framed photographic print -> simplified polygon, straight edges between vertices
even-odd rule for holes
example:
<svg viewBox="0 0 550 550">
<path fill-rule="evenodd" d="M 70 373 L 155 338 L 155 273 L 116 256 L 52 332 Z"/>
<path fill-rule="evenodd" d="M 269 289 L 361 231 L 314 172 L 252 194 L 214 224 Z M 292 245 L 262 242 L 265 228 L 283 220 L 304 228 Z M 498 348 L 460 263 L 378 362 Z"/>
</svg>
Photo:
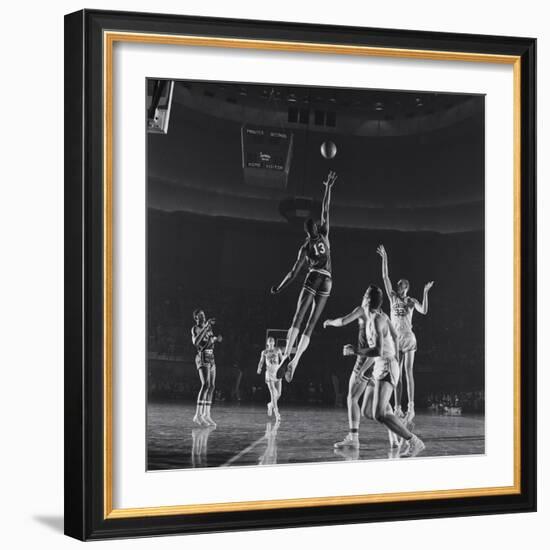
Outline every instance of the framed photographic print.
<svg viewBox="0 0 550 550">
<path fill-rule="evenodd" d="M 85 10 L 65 16 L 65 206 L 66 247 L 65 444 L 65 533 L 81 540 L 527 511 L 536 509 L 535 40 L 530 39 Z"/>
</svg>

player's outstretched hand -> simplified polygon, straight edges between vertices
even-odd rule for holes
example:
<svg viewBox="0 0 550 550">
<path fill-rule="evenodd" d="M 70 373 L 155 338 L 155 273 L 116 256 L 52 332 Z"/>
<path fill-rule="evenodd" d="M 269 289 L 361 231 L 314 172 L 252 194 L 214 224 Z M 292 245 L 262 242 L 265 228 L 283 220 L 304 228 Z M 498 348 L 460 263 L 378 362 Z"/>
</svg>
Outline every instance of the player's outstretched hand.
<svg viewBox="0 0 550 550">
<path fill-rule="evenodd" d="M 434 285 L 434 281 L 427 282 L 424 288 L 425 293 L 426 292 L 430 290 L 433 286 Z"/>
<path fill-rule="evenodd" d="M 327 329 L 325 328 L 332 326 L 332 320 L 328 319 L 326 320 L 325 320 L 323 324 L 323 328 Z"/>
<path fill-rule="evenodd" d="M 216 338 L 217 342 L 220 343 L 223 341 L 223 336 L 221 335 L 217 335 Z"/>
<path fill-rule="evenodd" d="M 377 252 L 382 258 L 386 258 L 387 257 L 387 253 L 383 244 L 380 244 L 377 248 Z"/>
<path fill-rule="evenodd" d="M 271 287 L 270 292 L 274 295 L 279 293 L 279 289 L 278 286 L 275 285 Z"/>
<path fill-rule="evenodd" d="M 336 172 L 331 170 L 328 174 L 326 180 L 322 183 L 326 186 L 330 187 L 334 184 L 337 179 L 337 175 Z"/>
</svg>

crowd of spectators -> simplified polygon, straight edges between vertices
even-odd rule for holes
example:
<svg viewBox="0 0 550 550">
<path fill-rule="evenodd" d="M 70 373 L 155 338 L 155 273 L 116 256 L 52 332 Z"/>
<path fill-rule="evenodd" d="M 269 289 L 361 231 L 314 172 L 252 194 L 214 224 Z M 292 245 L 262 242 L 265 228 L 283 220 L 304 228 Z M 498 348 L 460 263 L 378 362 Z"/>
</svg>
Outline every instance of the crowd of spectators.
<svg viewBox="0 0 550 550">
<path fill-rule="evenodd" d="M 454 393 L 446 392 L 432 393 L 428 394 L 425 404 L 427 408 L 435 412 L 446 414 L 477 413 L 483 413 L 485 404 L 484 393 L 483 389 L 475 391 L 470 391 Z"/>
<path fill-rule="evenodd" d="M 284 225 L 234 221 L 152 211 L 149 215 L 148 336 L 148 358 L 149 394 L 156 398 L 195 399 L 199 384 L 194 362 L 195 350 L 191 341 L 192 313 L 195 308 L 204 308 L 207 317 L 217 318 L 214 332 L 223 336 L 215 351 L 217 364 L 216 399 L 224 401 L 254 402 L 266 401 L 266 389 L 263 376 L 257 375 L 256 370 L 268 329 L 287 330 L 294 312 L 299 288 L 298 284 L 275 296 L 270 295 L 268 288 L 279 281 L 291 264 L 296 247 L 303 235 Z M 418 344 L 415 360 L 416 405 L 428 407 L 446 403 L 442 396 L 458 395 L 463 410 L 481 410 L 484 396 L 467 397 L 484 386 L 484 360 L 483 237 L 481 233 L 446 235 L 442 234 L 359 231 L 334 228 L 330 238 L 339 244 L 333 250 L 334 285 L 333 291 L 292 384 L 284 386 L 282 399 L 290 402 L 345 406 L 345 395 L 354 358 L 342 356 L 342 346 L 357 340 L 357 325 L 339 329 L 322 329 L 322 319 L 343 315 L 358 305 L 368 282 L 381 284 L 378 258 L 375 252 L 377 243 L 384 242 L 392 253 L 390 266 L 393 277 L 406 276 L 411 279 L 411 296 L 422 299 L 422 285 L 429 279 L 435 280 L 428 315 L 415 314 L 413 322 Z M 389 312 L 386 298 L 382 309 Z M 200 234 L 200 238 L 185 238 Z"/>
<path fill-rule="evenodd" d="M 194 362 L 195 350 L 191 343 L 192 311 L 197 307 L 204 308 L 208 317 L 216 317 L 215 332 L 223 335 L 223 342 L 216 347 L 217 378 L 215 399 L 221 402 L 266 402 L 267 390 L 263 377 L 256 372 L 261 351 L 264 347 L 267 328 L 285 329 L 294 306 L 295 295 L 276 297 L 287 302 L 283 307 L 273 308 L 273 297 L 266 293 L 240 290 L 209 289 L 199 293 L 186 293 L 183 287 L 179 287 L 172 295 L 156 302 L 156 307 L 150 307 L 149 354 L 149 395 L 153 398 L 194 400 L 200 385 Z M 433 322 L 427 316 L 415 327 L 419 344 L 415 363 L 417 407 L 428 407 L 441 413 L 453 406 L 465 412 L 482 412 L 484 404 L 483 392 L 462 391 L 462 388 L 483 386 L 483 351 L 480 345 L 455 346 L 454 331 L 466 332 L 459 327 Z M 344 358 L 341 353 L 343 344 L 356 341 L 357 325 L 338 330 L 325 330 L 318 326 L 294 382 L 284 387 L 283 402 L 317 405 L 344 406 L 349 374 L 353 364 L 353 358 Z M 430 391 L 435 387 L 443 388 L 438 392 Z"/>
</svg>

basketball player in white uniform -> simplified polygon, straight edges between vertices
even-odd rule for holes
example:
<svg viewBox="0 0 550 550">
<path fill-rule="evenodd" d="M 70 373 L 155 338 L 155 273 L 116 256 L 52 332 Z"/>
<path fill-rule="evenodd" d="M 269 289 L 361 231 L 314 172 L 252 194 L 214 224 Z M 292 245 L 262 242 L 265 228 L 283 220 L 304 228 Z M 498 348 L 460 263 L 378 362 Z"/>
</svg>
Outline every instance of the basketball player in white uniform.
<svg viewBox="0 0 550 550">
<path fill-rule="evenodd" d="M 360 356 L 357 356 L 356 362 L 353 369 L 348 383 L 347 406 L 348 412 L 349 432 L 347 436 L 343 441 L 339 442 L 334 445 L 336 449 L 359 449 L 359 429 L 361 412 L 359 404 L 359 400 L 366 390 L 372 368 L 374 364 L 374 359 Z M 358 347 L 362 348 L 366 347 L 366 334 L 365 330 L 366 316 L 364 308 L 366 303 L 364 298 L 362 305 L 357 307 L 350 313 L 342 317 L 335 319 L 328 319 L 324 321 L 323 327 L 343 327 L 355 321 L 359 323 Z"/>
<path fill-rule="evenodd" d="M 281 420 L 278 408 L 278 401 L 282 392 L 282 380 L 277 377 L 277 371 L 282 360 L 282 353 L 279 348 L 275 348 L 275 340 L 272 336 L 267 339 L 267 347 L 261 354 L 260 361 L 256 372 L 260 375 L 265 365 L 265 381 L 269 389 L 271 400 L 267 405 L 268 417 L 274 414 L 277 421 Z"/>
<path fill-rule="evenodd" d="M 304 227 L 307 237 L 300 249 L 297 260 L 292 268 L 278 285 L 271 287 L 271 294 L 278 294 L 292 282 L 301 270 L 307 264 L 308 272 L 303 284 L 291 326 L 288 331 L 287 342 L 283 356 L 283 360 L 278 373 L 279 378 L 285 375 L 286 382 L 291 382 L 301 357 L 308 347 L 312 333 L 322 313 L 331 292 L 332 284 L 331 252 L 329 237 L 329 214 L 331 195 L 331 189 L 337 178 L 336 172 L 330 171 L 324 183 L 325 189 L 322 205 L 321 221 L 319 225 L 310 218 L 305 221 Z M 295 356 L 290 361 L 290 355 L 300 331 L 300 327 L 308 311 L 309 316 L 298 344 Z"/>
<path fill-rule="evenodd" d="M 402 375 L 404 366 L 407 383 L 407 390 L 408 400 L 407 413 L 404 415 L 407 423 L 411 423 L 415 416 L 414 403 L 415 388 L 414 384 L 413 367 L 417 343 L 415 335 L 412 329 L 412 318 L 414 310 L 426 315 L 428 311 L 428 294 L 434 283 L 433 281 L 428 282 L 424 288 L 423 299 L 422 303 L 415 299 L 408 296 L 409 286 L 408 280 L 404 279 L 399 280 L 397 284 L 397 291 L 394 291 L 389 276 L 387 253 L 384 246 L 380 245 L 377 250 L 382 259 L 382 273 L 385 289 L 390 301 L 391 313 L 391 321 L 397 333 L 398 350 L 400 355 L 399 372 L 399 378 L 395 394 L 396 414 L 403 416 L 401 409 L 402 387 Z"/>
<path fill-rule="evenodd" d="M 408 430 L 394 414 L 390 402 L 391 397 L 399 378 L 399 365 L 396 357 L 397 351 L 397 335 L 388 317 L 381 309 L 383 298 L 383 292 L 377 286 L 370 285 L 365 294 L 362 307 L 365 316 L 366 348 L 347 344 L 342 351 L 345 356 L 354 355 L 374 360 L 371 381 L 367 384 L 363 405 L 365 415 L 381 423 L 397 437 L 405 440 L 406 448 L 402 451 L 401 456 L 415 456 L 425 448 L 424 444 L 418 437 Z M 352 439 L 351 433 L 345 439 Z"/>
</svg>

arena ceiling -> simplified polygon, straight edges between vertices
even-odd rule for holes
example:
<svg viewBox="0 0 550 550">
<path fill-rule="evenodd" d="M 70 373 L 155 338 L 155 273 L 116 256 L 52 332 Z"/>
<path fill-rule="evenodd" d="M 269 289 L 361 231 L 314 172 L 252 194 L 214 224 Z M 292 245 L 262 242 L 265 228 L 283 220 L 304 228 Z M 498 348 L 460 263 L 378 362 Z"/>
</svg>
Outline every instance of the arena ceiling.
<svg viewBox="0 0 550 550">
<path fill-rule="evenodd" d="M 292 197 L 307 197 L 317 201 L 322 194 L 322 179 L 330 168 L 340 175 L 333 194 L 333 224 L 351 227 L 452 232 L 482 229 L 484 217 L 484 96 L 447 93 L 281 87 L 200 82 L 176 82 L 168 131 L 165 135 L 148 135 L 148 203 L 150 207 L 171 211 L 179 210 L 212 215 L 284 222 L 279 206 L 283 200 Z M 293 135 L 292 157 L 285 185 L 279 188 L 250 185 L 243 176 L 242 127 L 247 124 L 285 129 Z M 328 138 L 338 146 L 335 159 L 327 160 L 320 155 L 320 146 Z"/>
</svg>

